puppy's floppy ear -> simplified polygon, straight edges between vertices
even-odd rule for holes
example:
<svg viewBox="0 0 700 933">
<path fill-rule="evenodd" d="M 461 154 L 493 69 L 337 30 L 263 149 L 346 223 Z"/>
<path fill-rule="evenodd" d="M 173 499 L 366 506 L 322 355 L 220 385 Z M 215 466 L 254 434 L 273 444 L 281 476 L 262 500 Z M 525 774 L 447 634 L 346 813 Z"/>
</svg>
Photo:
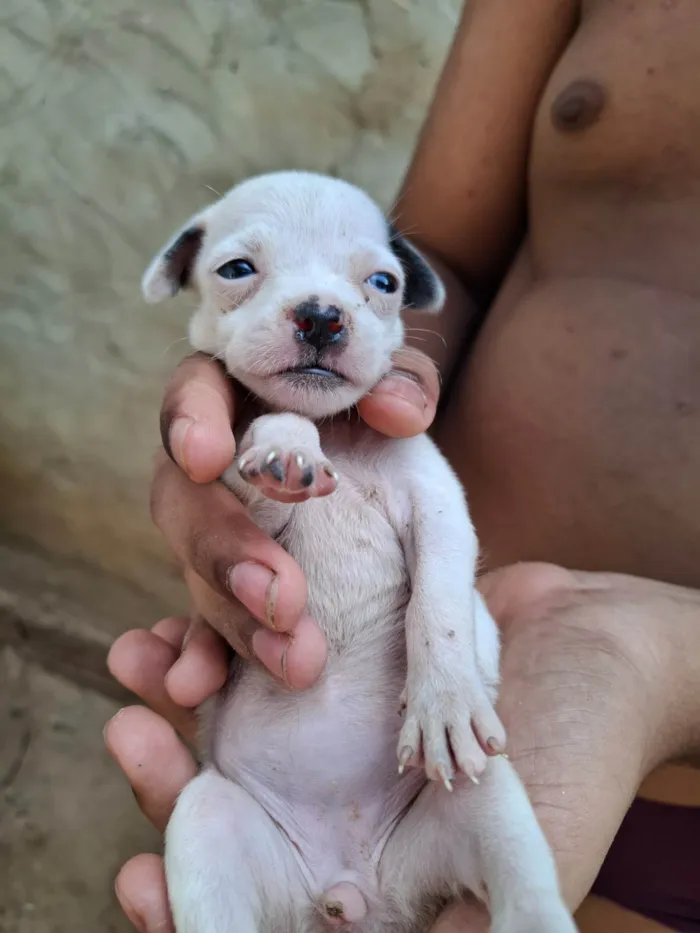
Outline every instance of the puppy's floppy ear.
<svg viewBox="0 0 700 933">
<path fill-rule="evenodd" d="M 147 302 L 156 303 L 170 297 L 174 297 L 182 288 L 186 288 L 190 282 L 194 264 L 201 247 L 205 232 L 204 218 L 196 215 L 177 233 L 155 257 L 142 278 L 142 294 Z"/>
<path fill-rule="evenodd" d="M 443 283 L 424 257 L 409 241 L 398 233 L 392 224 L 389 224 L 389 235 L 391 248 L 403 267 L 406 280 L 403 299 L 404 307 L 427 313 L 439 313 L 442 309 L 445 299 L 445 289 Z"/>
</svg>

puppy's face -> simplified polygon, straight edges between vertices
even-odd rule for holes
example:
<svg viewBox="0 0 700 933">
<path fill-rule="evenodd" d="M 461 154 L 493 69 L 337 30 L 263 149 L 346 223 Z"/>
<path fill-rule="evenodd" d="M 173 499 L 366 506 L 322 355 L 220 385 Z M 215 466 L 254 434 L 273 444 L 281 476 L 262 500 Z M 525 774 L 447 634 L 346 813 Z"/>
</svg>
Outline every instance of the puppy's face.
<svg viewBox="0 0 700 933">
<path fill-rule="evenodd" d="M 143 280 L 145 299 L 156 302 L 190 285 L 198 292 L 200 303 L 190 323 L 190 339 L 194 347 L 223 360 L 229 373 L 271 407 L 317 418 L 334 414 L 354 405 L 390 369 L 392 353 L 401 345 L 404 333 L 399 311 L 407 305 L 435 312 L 442 306 L 444 291 L 437 277 L 417 251 L 393 233 L 377 206 L 360 190 L 336 179 L 304 173 L 276 173 L 246 181 L 188 223 L 153 261 Z"/>
</svg>

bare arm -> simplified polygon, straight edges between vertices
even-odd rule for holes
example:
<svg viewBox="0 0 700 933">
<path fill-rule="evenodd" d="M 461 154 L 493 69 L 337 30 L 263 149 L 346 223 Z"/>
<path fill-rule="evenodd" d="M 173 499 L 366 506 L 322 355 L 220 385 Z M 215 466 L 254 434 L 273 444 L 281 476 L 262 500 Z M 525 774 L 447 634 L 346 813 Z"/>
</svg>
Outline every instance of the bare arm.
<svg viewBox="0 0 700 933">
<path fill-rule="evenodd" d="M 436 94 L 398 200 L 396 226 L 422 248 L 444 276 L 448 294 L 446 307 L 439 321 L 437 338 L 409 329 L 409 342 L 415 338 L 416 346 L 432 356 L 445 376 L 449 374 L 475 306 L 464 283 L 478 296 L 489 292 L 501 279 L 517 245 L 524 223 L 528 152 L 535 113 L 543 88 L 575 27 L 578 8 L 577 0 L 467 0 Z M 426 325 L 424 315 L 406 315 L 408 328 L 434 328 L 434 321 Z"/>
</svg>

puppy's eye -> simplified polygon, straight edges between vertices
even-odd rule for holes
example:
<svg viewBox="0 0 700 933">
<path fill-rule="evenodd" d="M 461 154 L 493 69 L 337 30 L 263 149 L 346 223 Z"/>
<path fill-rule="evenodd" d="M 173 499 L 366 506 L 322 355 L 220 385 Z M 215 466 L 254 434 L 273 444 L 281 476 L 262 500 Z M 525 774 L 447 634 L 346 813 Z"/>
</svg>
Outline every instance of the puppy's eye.
<svg viewBox="0 0 700 933">
<path fill-rule="evenodd" d="M 249 261 L 242 259 L 235 259 L 225 263 L 216 270 L 218 275 L 222 278 L 232 280 L 244 278 L 256 274 L 256 269 Z"/>
<path fill-rule="evenodd" d="M 387 294 L 395 293 L 399 287 L 399 283 L 395 276 L 385 272 L 378 272 L 367 278 L 367 283 L 380 292 Z"/>
</svg>

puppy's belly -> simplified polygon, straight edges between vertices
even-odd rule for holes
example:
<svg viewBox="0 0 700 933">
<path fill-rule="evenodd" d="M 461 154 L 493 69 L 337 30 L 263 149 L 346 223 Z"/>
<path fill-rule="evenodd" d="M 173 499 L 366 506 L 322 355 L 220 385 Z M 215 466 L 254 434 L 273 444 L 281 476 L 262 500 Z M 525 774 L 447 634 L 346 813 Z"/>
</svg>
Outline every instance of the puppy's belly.
<svg viewBox="0 0 700 933">
<path fill-rule="evenodd" d="M 299 695 L 275 685 L 266 673 L 247 665 L 232 680 L 216 711 L 212 746 L 213 760 L 220 771 L 248 791 L 264 808 L 285 834 L 298 860 L 311 897 L 315 899 L 340 880 L 353 881 L 370 900 L 378 899 L 377 867 L 386 837 L 427 780 L 422 772 L 413 770 L 398 776 L 396 747 L 401 721 L 398 709 L 405 668 L 389 643 L 375 651 L 373 663 L 368 657 L 332 658 L 319 685 Z"/>
<path fill-rule="evenodd" d="M 215 713 L 212 736 L 212 759 L 222 774 L 237 783 L 262 805 L 290 841 L 312 898 L 316 898 L 341 880 L 353 881 L 370 901 L 378 898 L 377 867 L 385 839 L 427 780 L 421 770 L 398 775 L 397 742 L 402 723 L 399 706 L 406 675 L 405 613 L 410 591 L 406 560 L 396 529 L 408 517 L 389 488 L 383 490 L 373 470 L 368 470 L 361 448 L 356 447 L 351 458 L 343 447 L 325 443 L 342 478 L 334 495 L 297 504 L 276 539 L 304 570 L 309 586 L 308 612 L 317 620 L 329 643 L 329 660 L 319 684 L 301 693 L 282 688 L 258 667 L 243 663 L 234 672 Z M 251 506 L 251 516 L 265 531 L 276 525 L 275 504 L 267 501 Z"/>
</svg>

